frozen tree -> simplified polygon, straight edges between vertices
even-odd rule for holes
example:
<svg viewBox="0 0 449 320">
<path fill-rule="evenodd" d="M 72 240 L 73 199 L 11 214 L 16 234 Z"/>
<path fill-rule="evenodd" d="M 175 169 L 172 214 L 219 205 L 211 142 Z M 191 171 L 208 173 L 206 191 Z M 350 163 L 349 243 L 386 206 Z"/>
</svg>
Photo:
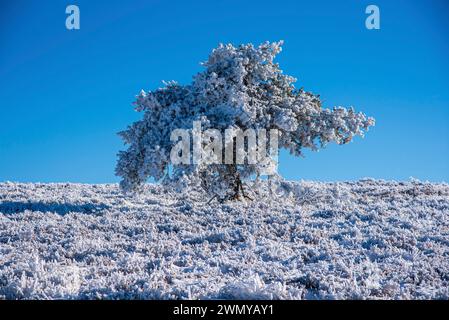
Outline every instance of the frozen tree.
<svg viewBox="0 0 449 320">
<path fill-rule="evenodd" d="M 143 118 L 119 133 L 129 148 L 120 152 L 115 174 L 122 177 L 121 186 L 124 191 L 137 191 L 150 176 L 157 181 L 196 183 L 221 199 L 234 199 L 245 195 L 242 181 L 262 175 L 275 175 L 275 170 L 266 170 L 276 166 L 276 159 L 267 152 L 270 148 L 285 148 L 293 155 L 300 156 L 304 148 L 316 150 L 333 141 L 339 144 L 349 143 L 356 134 L 362 136 L 369 126 L 374 125 L 374 119 L 368 118 L 362 113 L 357 113 L 351 108 L 335 107 L 331 109 L 323 109 L 320 96 L 294 87 L 296 79 L 283 73 L 273 58 L 281 51 L 282 41 L 273 43 L 266 42 L 257 47 L 247 44 L 236 47 L 230 44 L 220 45 L 212 51 L 207 61 L 202 64 L 206 69 L 194 76 L 191 84 L 181 85 L 175 82 L 164 83 L 165 87 L 149 92 L 140 92 L 135 103 L 136 110 L 143 113 Z M 231 135 L 209 135 L 214 130 L 220 132 L 227 129 L 244 132 L 249 129 L 259 133 L 278 132 L 277 139 L 262 143 L 261 135 L 257 136 L 257 144 L 251 143 L 250 134 L 243 138 L 244 151 L 247 156 L 244 163 L 225 161 L 226 157 L 235 160 L 240 156 L 236 138 Z M 182 162 L 173 163 L 173 147 L 179 147 L 179 140 L 172 138 L 178 135 L 184 143 L 175 153 L 184 157 Z M 195 156 L 195 122 L 202 127 L 196 134 L 201 138 Z M 179 129 L 190 130 L 190 136 L 183 135 Z M 250 161 L 250 155 L 256 150 L 256 161 Z M 193 161 L 196 155 L 201 161 Z M 215 141 L 214 148 L 209 147 Z"/>
</svg>

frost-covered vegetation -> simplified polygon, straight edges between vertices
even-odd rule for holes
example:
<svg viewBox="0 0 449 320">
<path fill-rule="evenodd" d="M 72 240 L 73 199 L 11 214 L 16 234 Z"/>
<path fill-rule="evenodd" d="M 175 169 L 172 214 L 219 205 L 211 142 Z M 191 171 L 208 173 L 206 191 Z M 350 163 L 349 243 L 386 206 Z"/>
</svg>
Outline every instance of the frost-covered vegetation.
<svg viewBox="0 0 449 320">
<path fill-rule="evenodd" d="M 0 183 L 0 299 L 53 299 L 94 298 L 159 299 L 261 298 L 276 299 L 408 299 L 449 298 L 449 185 L 412 181 L 407 183 L 364 180 L 344 183 L 285 182 L 269 186 L 265 181 L 252 189 L 257 200 L 206 204 L 209 197 L 197 190 L 181 194 L 167 190 L 161 185 L 145 185 L 145 192 L 133 198 L 124 197 L 117 185 L 47 184 Z"/>
<path fill-rule="evenodd" d="M 199 184 L 211 194 L 221 199 L 235 199 L 244 194 L 241 181 L 259 175 L 275 175 L 277 162 L 272 153 L 267 157 L 267 149 L 285 149 L 295 156 L 303 155 L 304 149 L 317 150 L 332 142 L 343 144 L 350 142 L 356 136 L 363 136 L 370 126 L 374 125 L 374 119 L 351 108 L 336 107 L 332 109 L 324 108 L 319 95 L 295 87 L 296 78 L 283 73 L 274 59 L 281 51 L 282 42 L 267 42 L 256 47 L 251 44 L 238 45 L 221 45 L 212 51 L 207 61 L 203 63 L 204 69 L 193 77 L 192 83 L 184 85 L 169 81 L 165 87 L 149 92 L 142 91 L 135 103 L 136 110 L 142 112 L 142 119 L 132 124 L 120 134 L 128 148 L 120 152 L 116 170 L 117 175 L 122 177 L 121 186 L 125 191 L 137 191 L 150 177 L 158 181 L 167 181 L 186 184 Z M 174 132 L 181 129 L 194 131 L 193 122 L 198 122 L 206 132 L 214 133 L 213 138 L 206 135 L 194 134 L 193 144 L 201 148 L 186 146 L 186 150 L 191 150 L 199 156 L 187 157 L 187 161 L 180 164 L 173 160 L 172 150 L 179 141 L 171 139 Z M 275 144 L 260 143 L 260 134 L 255 145 L 248 136 L 244 150 L 230 137 L 217 137 L 223 130 L 232 130 L 243 139 L 243 132 L 275 131 L 280 135 Z M 236 158 L 245 151 L 249 154 L 258 154 L 256 161 L 239 162 Z M 224 145 L 226 152 L 218 151 L 218 145 Z"/>
</svg>

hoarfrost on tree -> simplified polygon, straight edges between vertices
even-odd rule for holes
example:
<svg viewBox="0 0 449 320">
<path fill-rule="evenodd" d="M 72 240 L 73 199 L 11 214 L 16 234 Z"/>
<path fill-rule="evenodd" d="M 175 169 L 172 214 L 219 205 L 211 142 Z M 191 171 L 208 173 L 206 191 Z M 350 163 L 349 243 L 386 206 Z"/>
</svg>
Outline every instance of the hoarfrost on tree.
<svg viewBox="0 0 449 320">
<path fill-rule="evenodd" d="M 185 85 L 169 82 L 163 87 L 151 92 L 142 91 L 135 102 L 136 110 L 143 113 L 143 118 L 119 133 L 129 147 L 126 151 L 120 151 L 115 174 L 122 177 L 121 186 L 124 191 L 137 191 L 150 176 L 157 181 L 191 183 L 197 183 L 207 190 L 223 198 L 238 198 L 243 191 L 242 180 L 260 175 L 267 163 L 260 161 L 255 164 L 226 164 L 222 162 L 213 164 L 203 162 L 186 164 L 174 164 L 170 162 L 170 151 L 177 142 L 171 140 L 171 133 L 177 129 L 192 129 L 193 121 L 199 121 L 203 130 L 212 129 L 224 130 L 230 128 L 245 130 L 278 129 L 278 147 L 286 149 L 292 154 L 298 156 L 302 154 L 303 148 L 316 150 L 330 142 L 341 144 L 349 143 L 355 135 L 362 136 L 369 126 L 374 125 L 374 119 L 366 117 L 363 113 L 356 113 L 352 108 L 335 107 L 331 109 L 323 109 L 319 95 L 294 87 L 296 79 L 283 73 L 278 64 L 274 62 L 275 56 L 281 51 L 282 41 L 270 43 L 266 42 L 256 47 L 251 44 L 237 46 L 221 44 L 213 50 L 206 62 L 201 63 L 206 69 L 193 77 L 192 83 Z M 207 158 L 206 149 L 202 149 L 201 158 Z M 201 143 L 205 145 L 211 142 L 204 139 Z M 223 141 L 234 144 L 235 141 Z"/>
</svg>

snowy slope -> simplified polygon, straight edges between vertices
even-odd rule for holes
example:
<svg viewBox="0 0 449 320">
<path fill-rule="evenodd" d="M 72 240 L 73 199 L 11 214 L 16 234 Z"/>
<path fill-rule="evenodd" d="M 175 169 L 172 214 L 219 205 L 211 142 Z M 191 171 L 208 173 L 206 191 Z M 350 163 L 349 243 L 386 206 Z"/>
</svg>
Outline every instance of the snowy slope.
<svg viewBox="0 0 449 320">
<path fill-rule="evenodd" d="M 123 196 L 115 185 L 49 184 L 26 184 L 0 183 L 0 299 L 44 298 L 49 299 L 97 298 L 194 299 L 226 298 L 311 299 L 376 299 L 449 298 L 449 185 L 424 183 L 414 181 L 405 183 L 368 180 L 351 183 L 318 183 L 314 182 L 284 183 L 280 190 L 270 192 L 265 182 L 253 195 L 257 200 L 252 202 L 207 203 L 209 196 L 195 192 L 188 193 L 165 192 L 161 186 L 147 185 L 144 195 L 133 198 Z"/>
</svg>

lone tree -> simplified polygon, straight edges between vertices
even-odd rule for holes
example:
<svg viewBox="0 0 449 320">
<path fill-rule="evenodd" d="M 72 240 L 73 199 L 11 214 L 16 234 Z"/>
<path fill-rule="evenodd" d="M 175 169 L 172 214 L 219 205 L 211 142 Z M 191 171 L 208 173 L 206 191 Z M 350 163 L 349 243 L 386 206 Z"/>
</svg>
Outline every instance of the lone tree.
<svg viewBox="0 0 449 320">
<path fill-rule="evenodd" d="M 259 156 L 256 162 L 248 160 L 244 163 L 224 161 L 225 155 L 231 145 L 231 157 L 234 161 L 240 154 L 234 138 L 229 139 L 225 136 L 222 141 L 225 148 L 225 154 L 215 143 L 213 148 L 200 148 L 200 158 L 210 161 L 192 161 L 194 155 L 186 153 L 186 148 L 180 152 L 186 161 L 180 163 L 171 161 L 172 150 L 180 141 L 172 139 L 174 130 L 184 129 L 194 133 L 194 123 L 200 124 L 202 129 L 221 131 L 231 128 L 246 133 L 248 129 L 261 133 L 278 131 L 277 139 L 263 145 L 259 135 L 255 146 L 249 134 L 243 134 L 244 147 L 248 156 L 255 148 L 262 156 L 266 148 L 285 148 L 298 157 L 304 148 L 315 150 L 333 141 L 339 144 L 349 143 L 356 134 L 362 136 L 368 127 L 374 125 L 374 119 L 368 118 L 362 113 L 357 113 L 351 108 L 336 107 L 323 110 L 320 96 L 294 87 L 296 79 L 283 73 L 278 64 L 272 61 L 281 50 L 282 41 L 273 43 L 266 42 L 257 47 L 249 44 L 237 46 L 220 44 L 210 55 L 207 61 L 202 64 L 206 69 L 194 76 L 191 84 L 181 85 L 175 82 L 165 83 L 165 87 L 149 92 L 140 92 L 135 103 L 136 110 L 143 113 L 143 118 L 119 133 L 129 147 L 126 151 L 119 152 L 116 174 L 122 177 L 121 188 L 125 191 L 138 191 L 149 177 L 159 181 L 198 183 L 205 189 L 221 199 L 235 199 L 245 195 L 242 181 L 255 176 L 276 174 L 273 170 L 266 170 L 276 165 L 276 158 Z M 200 145 L 204 147 L 216 140 L 221 140 L 221 136 L 211 137 L 200 132 Z M 184 147 L 191 148 L 190 137 Z M 211 154 L 216 156 L 211 161 Z"/>
</svg>

